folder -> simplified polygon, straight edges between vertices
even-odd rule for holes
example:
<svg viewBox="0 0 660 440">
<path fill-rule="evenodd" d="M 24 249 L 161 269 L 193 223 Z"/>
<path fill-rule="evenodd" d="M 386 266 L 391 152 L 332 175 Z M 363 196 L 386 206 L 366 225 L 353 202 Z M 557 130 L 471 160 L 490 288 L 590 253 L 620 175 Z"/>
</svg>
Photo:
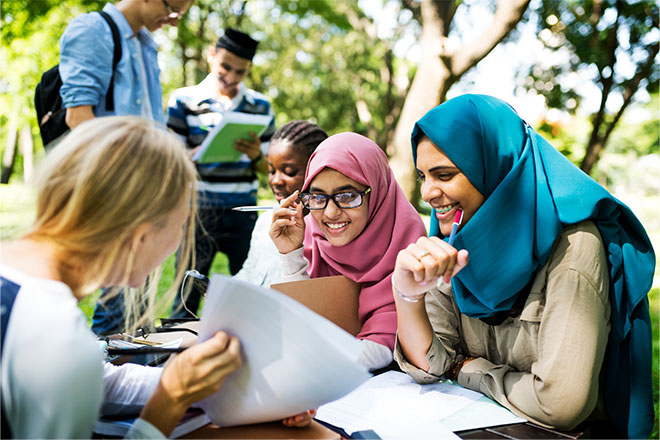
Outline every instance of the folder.
<svg viewBox="0 0 660 440">
<path fill-rule="evenodd" d="M 210 131 L 193 157 L 193 160 L 200 163 L 237 162 L 243 153 L 234 148 L 235 142 L 239 139 L 251 140 L 250 133 L 255 133 L 258 137 L 264 132 L 274 118 L 270 115 L 262 115 L 239 112 L 225 112 L 222 116 L 221 121 Z"/>
<path fill-rule="evenodd" d="M 334 276 L 322 277 L 305 280 L 273 284 L 269 287 L 288 296 L 337 325 L 355 337 L 360 331 L 362 326 L 358 316 L 359 296 L 361 285 L 344 276 Z"/>
</svg>

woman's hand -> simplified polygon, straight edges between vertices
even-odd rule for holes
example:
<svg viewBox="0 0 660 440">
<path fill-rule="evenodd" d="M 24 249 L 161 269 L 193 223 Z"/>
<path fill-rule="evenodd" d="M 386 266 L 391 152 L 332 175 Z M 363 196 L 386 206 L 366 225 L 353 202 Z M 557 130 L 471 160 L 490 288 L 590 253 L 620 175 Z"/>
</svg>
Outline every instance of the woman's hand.
<svg viewBox="0 0 660 440">
<path fill-rule="evenodd" d="M 417 299 L 436 285 L 438 278 L 443 277 L 445 282 L 449 282 L 452 277 L 468 264 L 468 250 L 457 251 L 454 247 L 437 237 L 420 237 L 416 242 L 411 244 L 398 254 L 392 278 L 392 283 L 401 294 L 412 299 Z"/>
<path fill-rule="evenodd" d="M 314 417 L 316 413 L 316 409 L 312 409 L 305 412 L 298 414 L 294 416 L 283 419 L 282 423 L 287 427 L 292 427 L 301 428 L 306 426 L 310 424 Z"/>
<path fill-rule="evenodd" d="M 305 225 L 303 215 L 303 208 L 302 204 L 297 202 L 299 190 L 295 192 L 281 202 L 280 207 L 275 209 L 269 234 L 280 253 L 287 254 L 303 246 L 303 241 L 305 233 Z"/>
<path fill-rule="evenodd" d="M 220 389 L 227 376 L 241 366 L 240 349 L 240 343 L 236 337 L 229 337 L 225 332 L 217 332 L 213 337 L 201 343 L 194 345 L 172 359 L 163 371 L 159 384 L 142 411 L 141 417 L 156 426 L 164 435 L 168 436 L 190 405 L 214 393 Z"/>
</svg>

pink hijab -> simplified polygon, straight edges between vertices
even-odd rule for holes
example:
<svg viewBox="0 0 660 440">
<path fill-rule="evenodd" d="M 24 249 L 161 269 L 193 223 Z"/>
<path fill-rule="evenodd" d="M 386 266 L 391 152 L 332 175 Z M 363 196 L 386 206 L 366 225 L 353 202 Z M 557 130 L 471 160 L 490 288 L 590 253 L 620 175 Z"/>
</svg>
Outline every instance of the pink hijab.
<svg viewBox="0 0 660 440">
<path fill-rule="evenodd" d="M 358 314 L 363 327 L 357 337 L 361 339 L 368 339 L 393 349 L 396 330 L 396 311 L 392 294 L 391 277 L 398 252 L 422 236 L 426 235 L 425 227 L 419 215 L 406 198 L 396 180 L 384 153 L 376 143 L 361 135 L 347 132 L 331 136 L 319 145 L 309 160 L 303 187 L 306 190 L 316 175 L 326 167 L 334 169 L 355 181 L 371 188 L 368 198 L 368 223 L 360 235 L 345 246 L 335 247 L 329 243 L 310 215 L 305 217 L 306 227 L 304 243 L 304 253 L 310 264 L 308 271 L 311 278 L 336 275 L 343 275 L 362 285 L 360 294 Z"/>
</svg>

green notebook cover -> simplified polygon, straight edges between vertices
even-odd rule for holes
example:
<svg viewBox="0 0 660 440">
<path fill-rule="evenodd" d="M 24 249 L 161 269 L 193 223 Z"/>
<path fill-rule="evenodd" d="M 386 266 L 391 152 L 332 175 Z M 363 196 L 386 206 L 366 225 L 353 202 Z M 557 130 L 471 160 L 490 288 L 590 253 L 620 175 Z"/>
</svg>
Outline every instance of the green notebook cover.
<svg viewBox="0 0 660 440">
<path fill-rule="evenodd" d="M 250 133 L 255 133 L 258 137 L 264 132 L 272 120 L 272 116 L 268 115 L 258 115 L 235 112 L 227 112 L 223 117 L 219 124 L 209 133 L 193 158 L 199 163 L 236 162 L 240 158 L 243 153 L 234 148 L 235 140 L 242 139 L 251 140 Z"/>
</svg>

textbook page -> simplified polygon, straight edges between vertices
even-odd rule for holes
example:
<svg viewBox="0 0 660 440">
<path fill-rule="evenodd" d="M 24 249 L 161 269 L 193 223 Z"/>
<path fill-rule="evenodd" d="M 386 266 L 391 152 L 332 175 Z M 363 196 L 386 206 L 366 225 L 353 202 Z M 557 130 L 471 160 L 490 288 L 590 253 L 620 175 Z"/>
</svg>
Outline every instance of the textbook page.
<svg viewBox="0 0 660 440">
<path fill-rule="evenodd" d="M 200 323 L 199 340 L 204 341 L 220 329 L 238 337 L 241 343 L 242 367 L 228 377 L 218 392 L 201 401 L 200 405 L 214 423 L 220 426 L 230 426 L 279 420 L 319 406 L 345 395 L 370 377 L 365 367 L 357 362 L 362 347 L 358 340 L 334 324 L 284 294 L 222 275 L 213 275 L 207 293 Z"/>
<path fill-rule="evenodd" d="M 442 421 L 453 414 L 477 401 L 483 394 L 458 386 L 440 382 L 422 385 L 418 384 L 405 373 L 390 371 L 373 377 L 349 394 L 342 398 L 319 407 L 317 412 L 316 419 L 341 428 L 350 434 L 357 431 L 372 430 L 384 439 L 393 438 L 458 438 Z"/>
<path fill-rule="evenodd" d="M 208 134 L 193 157 L 194 162 L 202 163 L 235 162 L 244 154 L 233 147 L 237 139 L 251 139 L 249 133 L 254 133 L 259 137 L 266 129 L 274 117 L 270 115 L 262 115 L 230 111 L 222 113 L 222 118 Z"/>
</svg>

